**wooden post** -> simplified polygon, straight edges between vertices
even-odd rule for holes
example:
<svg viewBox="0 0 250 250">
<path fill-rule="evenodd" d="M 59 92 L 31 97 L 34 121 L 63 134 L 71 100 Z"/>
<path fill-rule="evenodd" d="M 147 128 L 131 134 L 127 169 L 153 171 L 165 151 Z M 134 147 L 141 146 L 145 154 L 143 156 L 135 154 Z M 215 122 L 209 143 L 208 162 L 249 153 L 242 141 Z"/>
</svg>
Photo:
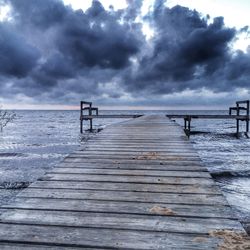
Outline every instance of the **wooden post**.
<svg viewBox="0 0 250 250">
<path fill-rule="evenodd" d="M 247 114 L 246 125 L 246 133 L 250 132 L 249 131 L 249 115 L 250 109 L 249 111 L 250 107 L 250 102 L 248 99 L 246 102 L 247 106 L 246 109 L 247 107 L 246 114 L 247 112 L 246 116 Z"/>
<path fill-rule="evenodd" d="M 187 118 L 185 116 L 184 121 L 184 129 L 186 133 L 187 125 Z"/>
<path fill-rule="evenodd" d="M 93 132 L 93 123 L 92 118 L 88 119 L 90 120 L 90 132 Z M 89 109 L 89 114 L 91 117 L 92 113 L 92 104 L 90 104 Z"/>
<path fill-rule="evenodd" d="M 191 116 L 189 116 L 188 119 L 188 139 L 190 137 L 191 129 Z"/>
<path fill-rule="evenodd" d="M 184 118 L 184 130 L 186 134 L 188 137 L 189 138 L 190 137 L 191 127 L 191 116 L 187 116 L 185 117 Z"/>
<path fill-rule="evenodd" d="M 89 110 L 89 115 L 92 115 L 92 102 L 81 101 L 80 104 L 80 133 L 83 133 L 83 120 L 90 120 L 90 131 L 92 131 L 92 118 L 84 118 L 83 111 L 85 110 Z M 83 105 L 88 105 L 88 107 L 83 108 Z"/>
<path fill-rule="evenodd" d="M 239 119 L 236 119 L 236 136 L 239 137 Z M 237 116 L 241 115 L 240 114 L 239 103 L 236 103 L 237 107 Z"/>
<path fill-rule="evenodd" d="M 80 105 L 80 132 L 82 135 L 83 131 L 83 121 L 82 117 L 83 113 L 83 104 L 81 100 Z"/>
</svg>

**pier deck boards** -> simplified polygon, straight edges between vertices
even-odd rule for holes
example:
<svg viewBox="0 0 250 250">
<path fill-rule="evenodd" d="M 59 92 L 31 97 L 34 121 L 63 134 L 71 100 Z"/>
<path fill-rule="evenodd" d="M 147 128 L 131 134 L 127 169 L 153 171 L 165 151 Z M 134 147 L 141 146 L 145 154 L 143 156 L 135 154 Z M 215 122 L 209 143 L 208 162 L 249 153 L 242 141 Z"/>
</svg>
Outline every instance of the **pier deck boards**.
<svg viewBox="0 0 250 250">
<path fill-rule="evenodd" d="M 211 231 L 226 229 L 237 232 L 246 233 L 234 215 L 226 200 L 205 168 L 180 126 L 163 116 L 146 116 L 110 126 L 90 140 L 80 149 L 67 157 L 53 169 L 18 195 L 11 203 L 1 208 L 0 225 L 0 249 L 7 249 L 177 249 L 217 249 L 222 240 L 209 235 Z"/>
</svg>

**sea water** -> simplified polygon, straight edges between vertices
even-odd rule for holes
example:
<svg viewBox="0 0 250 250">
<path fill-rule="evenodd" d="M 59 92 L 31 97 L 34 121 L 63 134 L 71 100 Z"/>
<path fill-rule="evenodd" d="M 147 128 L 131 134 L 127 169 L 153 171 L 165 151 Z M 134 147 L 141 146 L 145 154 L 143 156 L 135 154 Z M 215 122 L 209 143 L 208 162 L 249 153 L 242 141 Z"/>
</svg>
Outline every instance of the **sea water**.
<svg viewBox="0 0 250 250">
<path fill-rule="evenodd" d="M 45 173 L 62 160 L 66 156 L 84 143 L 90 135 L 85 132 L 82 136 L 79 132 L 79 111 L 15 111 L 17 115 L 15 120 L 6 127 L 0 135 L 0 205 L 6 203 L 20 191 L 20 188 L 27 186 Z M 196 149 L 205 165 L 212 174 L 225 195 L 229 203 L 233 207 L 241 221 L 250 222 L 250 139 L 243 136 L 238 139 L 235 136 L 236 127 L 234 120 L 208 120 L 198 119 L 192 121 L 191 128 L 193 132 L 190 138 L 191 142 Z M 104 111 L 100 114 L 130 114 L 132 113 L 155 114 L 227 114 L 227 111 Z M 122 119 L 94 119 L 94 126 L 97 128 L 104 128 L 110 124 L 123 121 Z M 176 119 L 177 122 L 183 125 L 183 119 Z M 241 129 L 244 130 L 245 123 L 242 123 Z"/>
</svg>

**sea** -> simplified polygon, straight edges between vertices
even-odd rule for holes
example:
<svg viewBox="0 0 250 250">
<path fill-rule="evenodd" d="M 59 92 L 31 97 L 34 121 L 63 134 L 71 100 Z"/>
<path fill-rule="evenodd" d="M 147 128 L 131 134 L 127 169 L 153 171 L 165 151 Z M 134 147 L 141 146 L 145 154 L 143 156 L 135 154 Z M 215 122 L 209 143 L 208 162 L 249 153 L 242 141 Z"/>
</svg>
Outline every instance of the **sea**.
<svg viewBox="0 0 250 250">
<path fill-rule="evenodd" d="M 63 160 L 63 158 L 78 148 L 88 140 L 88 138 L 95 136 L 87 132 L 79 134 L 79 111 L 56 111 L 18 110 L 14 121 L 6 126 L 0 134 L 0 206 L 9 202 L 23 189 L 43 175 L 44 173 Z M 234 120 L 209 120 L 197 119 L 192 122 L 190 141 L 198 152 L 205 165 L 221 188 L 230 205 L 232 206 L 236 214 L 246 227 L 250 225 L 250 139 L 243 134 L 238 138 L 235 137 L 236 125 Z M 165 111 L 103 111 L 99 114 L 200 114 L 227 114 L 229 111 L 195 111 L 191 110 Z M 113 123 L 121 122 L 125 119 L 94 119 L 94 127 L 97 129 L 105 129 L 105 127 Z M 183 119 L 175 120 L 183 127 Z M 245 123 L 241 123 L 241 130 L 244 131 L 245 127 Z M 88 125 L 86 122 L 84 125 L 86 129 Z"/>
</svg>

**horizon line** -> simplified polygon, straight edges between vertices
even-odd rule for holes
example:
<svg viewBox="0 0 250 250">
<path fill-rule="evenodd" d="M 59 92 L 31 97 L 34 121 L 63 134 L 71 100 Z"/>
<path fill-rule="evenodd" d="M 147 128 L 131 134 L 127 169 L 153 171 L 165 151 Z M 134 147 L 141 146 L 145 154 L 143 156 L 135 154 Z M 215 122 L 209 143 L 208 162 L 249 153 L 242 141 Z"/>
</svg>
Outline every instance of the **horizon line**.
<svg viewBox="0 0 250 250">
<path fill-rule="evenodd" d="M 188 105 L 177 105 L 173 106 L 167 105 L 162 106 L 156 105 L 158 106 L 137 105 L 126 106 L 122 105 L 118 106 L 102 105 L 95 105 L 100 109 L 98 110 L 114 111 L 118 110 L 137 111 L 162 111 L 167 110 L 165 111 L 176 110 L 227 110 L 229 106 L 221 105 Z M 29 105 L 11 105 L 5 104 L 7 105 L 2 105 L 2 109 L 8 110 L 25 111 L 31 110 L 44 111 L 76 111 L 80 110 L 80 106 L 72 105 L 33 105 L 35 104 Z"/>
</svg>

